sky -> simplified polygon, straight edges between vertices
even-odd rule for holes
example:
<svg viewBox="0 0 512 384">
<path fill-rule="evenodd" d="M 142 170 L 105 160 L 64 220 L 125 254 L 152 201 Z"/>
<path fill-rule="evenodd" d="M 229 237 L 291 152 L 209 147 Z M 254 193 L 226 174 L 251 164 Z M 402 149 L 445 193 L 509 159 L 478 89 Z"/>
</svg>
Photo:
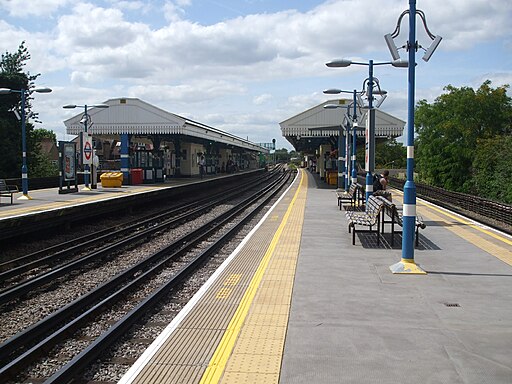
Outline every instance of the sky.
<svg viewBox="0 0 512 384">
<path fill-rule="evenodd" d="M 69 140 L 74 137 L 66 134 L 63 121 L 80 112 L 61 108 L 67 104 L 90 105 L 121 97 L 135 97 L 165 110 L 203 123 L 257 143 L 270 143 L 275 137 L 277 148 L 294 149 L 281 135 L 279 123 L 334 97 L 322 93 L 326 89 L 361 90 L 369 67 L 353 65 L 345 68 L 327 68 L 325 62 L 343 58 L 361 62 L 388 62 L 392 59 L 383 36 L 394 31 L 400 14 L 410 6 L 407 0 L 92 0 L 0 0 L 0 53 L 15 53 L 23 40 L 32 56 L 24 69 L 32 74 L 40 73 L 36 85 L 53 88 L 50 94 L 36 94 L 32 104 L 42 123 L 35 126 L 55 131 L 58 140 Z M 422 48 L 417 55 L 415 101 L 423 99 L 433 103 L 447 85 L 478 88 L 485 80 L 491 80 L 494 87 L 512 83 L 512 0 L 417 0 L 417 8 L 426 14 L 427 25 L 432 34 L 442 36 L 442 41 L 428 63 L 422 60 Z M 382 65 L 374 67 L 374 75 L 388 95 L 380 109 L 407 122 L 407 69 Z M 404 46 L 408 37 L 408 15 L 400 23 L 400 34 L 395 40 L 396 46 Z M 431 41 L 417 15 L 417 39 L 421 46 L 428 47 Z M 399 49 L 401 57 L 406 59 L 407 51 Z"/>
</svg>

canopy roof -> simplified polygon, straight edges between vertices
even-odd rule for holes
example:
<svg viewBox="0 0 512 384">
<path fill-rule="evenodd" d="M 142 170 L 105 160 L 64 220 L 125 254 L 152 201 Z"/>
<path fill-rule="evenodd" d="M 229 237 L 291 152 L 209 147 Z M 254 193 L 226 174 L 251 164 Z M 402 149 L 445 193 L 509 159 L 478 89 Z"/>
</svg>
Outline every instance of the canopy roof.
<svg viewBox="0 0 512 384">
<path fill-rule="evenodd" d="M 344 119 L 347 109 L 343 106 L 348 106 L 351 100 L 343 99 L 335 99 L 326 101 L 316 106 L 298 114 L 280 123 L 283 136 L 298 150 L 302 150 L 306 142 L 317 144 L 323 142 L 322 138 L 329 138 L 335 136 L 339 136 L 341 130 L 345 128 Z M 405 121 L 399 119 L 379 109 L 376 109 L 376 121 L 375 138 L 393 138 L 403 135 L 403 130 L 405 126 Z M 357 110 L 358 118 L 358 125 L 365 128 L 367 109 Z M 323 107 L 328 104 L 335 104 L 341 107 L 329 110 Z"/>
<path fill-rule="evenodd" d="M 231 145 L 261 152 L 269 152 L 259 145 L 212 127 L 166 111 L 136 98 L 115 98 L 104 102 L 110 108 L 101 108 L 89 107 L 87 112 L 90 117 L 88 132 L 94 135 L 117 134 L 152 135 L 184 135 Z M 78 134 L 84 130 L 84 126 L 81 122 L 84 112 L 64 121 L 68 134 Z"/>
</svg>

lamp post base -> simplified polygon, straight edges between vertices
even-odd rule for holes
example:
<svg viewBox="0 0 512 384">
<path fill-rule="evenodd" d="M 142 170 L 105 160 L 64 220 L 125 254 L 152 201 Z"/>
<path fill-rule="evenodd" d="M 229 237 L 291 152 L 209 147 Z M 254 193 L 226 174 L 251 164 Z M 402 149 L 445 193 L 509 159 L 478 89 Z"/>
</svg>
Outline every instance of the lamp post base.
<svg viewBox="0 0 512 384">
<path fill-rule="evenodd" d="M 32 197 L 27 194 L 29 193 L 25 194 L 24 194 L 17 198 L 17 200 L 32 200 Z"/>
<path fill-rule="evenodd" d="M 420 266 L 415 263 L 413 259 L 401 259 L 401 261 L 389 267 L 392 273 L 395 274 L 427 274 Z"/>
</svg>

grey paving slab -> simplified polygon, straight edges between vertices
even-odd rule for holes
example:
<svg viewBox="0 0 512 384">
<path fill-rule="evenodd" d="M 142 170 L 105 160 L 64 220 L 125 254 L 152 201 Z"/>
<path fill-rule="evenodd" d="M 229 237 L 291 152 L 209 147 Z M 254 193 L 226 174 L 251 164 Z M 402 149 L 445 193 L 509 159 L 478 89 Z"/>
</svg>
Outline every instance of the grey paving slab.
<svg viewBox="0 0 512 384">
<path fill-rule="evenodd" d="M 379 248 L 361 244 L 361 238 L 356 238 L 356 246 L 352 245 L 344 214 L 338 210 L 333 190 L 316 187 L 316 180 L 310 178 L 302 237 L 280 380 L 280 384 L 297 383 L 471 383 L 512 383 L 512 267 L 448 230 L 446 223 L 427 219 L 427 229 L 422 232 L 422 247 L 415 252 L 415 261 L 428 271 L 427 275 L 393 275 L 388 267 L 401 259 L 400 237 L 396 248 Z"/>
</svg>

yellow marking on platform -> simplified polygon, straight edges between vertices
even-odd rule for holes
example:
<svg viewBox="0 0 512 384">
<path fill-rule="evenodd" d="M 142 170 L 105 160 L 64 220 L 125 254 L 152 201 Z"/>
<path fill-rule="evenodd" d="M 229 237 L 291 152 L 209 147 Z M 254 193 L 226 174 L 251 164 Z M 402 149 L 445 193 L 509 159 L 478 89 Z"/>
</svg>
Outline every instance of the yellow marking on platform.
<svg viewBox="0 0 512 384">
<path fill-rule="evenodd" d="M 241 279 L 242 275 L 240 274 L 230 274 L 226 280 L 223 285 L 228 286 L 232 286 L 238 284 Z"/>
<path fill-rule="evenodd" d="M 219 290 L 214 298 L 219 299 L 225 299 L 229 297 L 233 289 L 224 287 L 220 289 Z"/>
<path fill-rule="evenodd" d="M 307 175 L 302 172 L 300 185 L 294 195 L 282 220 L 241 301 L 204 373 L 200 383 L 218 383 L 222 377 L 224 382 L 263 383 L 277 383 L 278 381 L 289 309 L 290 296 L 286 305 L 281 305 L 282 300 L 277 304 L 273 301 L 268 302 L 266 293 L 262 304 L 255 305 L 251 312 L 257 313 L 264 316 L 273 309 L 277 309 L 279 314 L 285 315 L 277 318 L 282 320 L 280 326 L 259 325 L 248 320 L 244 327 L 244 323 L 255 300 L 260 294 L 258 287 L 264 279 L 271 263 L 271 259 L 276 256 L 276 248 L 281 245 L 280 240 L 283 233 L 292 233 L 299 238 L 294 245 L 297 249 L 297 255 L 301 232 L 294 226 L 293 230 L 286 228 L 299 195 L 306 195 L 302 191 L 307 188 Z M 270 342 L 270 354 L 254 353 L 254 340 L 266 343 Z M 243 350 L 253 351 L 249 354 L 232 353 L 236 345 Z M 300 209 L 302 221 L 305 202 L 304 196 Z M 271 319 L 260 320 L 268 323 Z M 229 360 L 229 369 L 227 367 Z"/>
<path fill-rule="evenodd" d="M 485 229 L 475 224 L 456 215 L 450 213 L 442 209 L 438 208 L 427 202 L 418 204 L 416 205 L 428 208 L 440 213 L 457 221 L 481 232 L 507 244 L 512 245 L 512 240 L 500 235 Z M 401 192 L 400 195 L 404 195 Z"/>
<path fill-rule="evenodd" d="M 0 218 L 5 217 L 11 217 L 15 216 L 41 212 L 57 209 L 63 209 L 77 205 L 106 200 L 113 198 L 120 198 L 127 194 L 132 194 L 148 192 L 159 187 L 153 186 L 151 187 L 145 187 L 134 189 L 116 190 L 116 192 L 110 192 L 103 189 L 101 194 L 97 195 L 85 195 L 67 200 L 51 201 L 49 197 L 42 199 L 37 197 L 37 190 L 31 192 L 32 196 L 32 201 L 42 201 L 40 205 L 23 206 L 9 207 L 9 209 L 0 213 Z M 55 199 L 58 199 L 60 195 L 55 189 Z"/>
<path fill-rule="evenodd" d="M 236 286 L 240 281 L 243 275 L 239 274 L 230 274 L 226 279 L 223 284 L 223 287 L 219 289 L 219 290 L 214 298 L 223 300 L 226 299 L 230 296 L 232 292 L 232 288 L 230 287 Z"/>
<path fill-rule="evenodd" d="M 453 226 L 447 226 L 446 228 L 484 251 L 499 259 L 507 264 L 512 266 L 512 251 L 503 246 L 494 243 L 482 237 L 470 232 L 468 228 Z M 422 207 L 441 214 L 441 216 L 429 211 L 427 214 L 430 218 L 450 224 L 451 223 L 445 219 L 447 217 L 485 234 L 508 245 L 512 245 L 512 241 L 502 236 L 480 227 L 473 223 L 434 206 L 427 202 L 421 204 Z"/>
<path fill-rule="evenodd" d="M 472 233 L 466 228 L 454 226 L 448 226 L 446 228 L 484 251 L 494 256 L 507 264 L 512 266 L 512 251 L 490 241 L 476 234 Z M 428 214 L 436 220 L 444 221 L 448 223 L 444 218 L 433 213 Z M 453 215 L 446 215 L 450 217 Z M 475 227 L 472 224 L 471 227 Z"/>
</svg>

